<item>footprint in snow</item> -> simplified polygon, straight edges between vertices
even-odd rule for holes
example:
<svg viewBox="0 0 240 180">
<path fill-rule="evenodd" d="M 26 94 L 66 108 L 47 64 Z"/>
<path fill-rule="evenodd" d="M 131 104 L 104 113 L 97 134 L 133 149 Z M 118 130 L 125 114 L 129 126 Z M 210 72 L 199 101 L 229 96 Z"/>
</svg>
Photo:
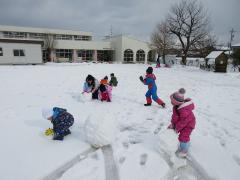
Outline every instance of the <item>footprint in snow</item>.
<svg viewBox="0 0 240 180">
<path fill-rule="evenodd" d="M 225 140 L 221 139 L 220 140 L 220 145 L 223 147 L 227 146 L 226 145 L 226 144 Z"/>
<path fill-rule="evenodd" d="M 121 164 L 123 164 L 125 162 L 126 158 L 127 157 L 120 157 L 119 162 Z"/>
<path fill-rule="evenodd" d="M 130 111 L 126 113 L 128 114 L 126 115 L 131 115 L 133 113 Z"/>
<path fill-rule="evenodd" d="M 239 167 L 240 165 L 240 157 L 236 155 L 234 155 L 233 158 L 238 165 Z"/>
<path fill-rule="evenodd" d="M 140 158 L 140 165 L 145 165 L 147 161 L 148 155 L 145 153 L 141 155 Z"/>
<path fill-rule="evenodd" d="M 129 147 L 129 146 L 128 142 L 123 142 L 122 144 L 125 149 L 128 149 Z"/>
<path fill-rule="evenodd" d="M 91 157 L 92 159 L 99 160 L 98 154 L 94 153 Z"/>
</svg>

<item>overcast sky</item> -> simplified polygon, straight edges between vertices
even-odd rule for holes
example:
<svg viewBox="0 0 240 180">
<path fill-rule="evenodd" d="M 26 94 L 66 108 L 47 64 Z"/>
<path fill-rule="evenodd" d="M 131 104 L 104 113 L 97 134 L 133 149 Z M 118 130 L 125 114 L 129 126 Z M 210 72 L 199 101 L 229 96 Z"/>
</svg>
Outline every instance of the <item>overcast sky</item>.
<svg viewBox="0 0 240 180">
<path fill-rule="evenodd" d="M 130 35 L 145 40 L 149 40 L 150 35 L 157 23 L 162 21 L 166 16 L 172 4 L 181 1 L 179 0 L 0 0 L 0 24 L 5 25 L 26 26 L 37 27 L 54 28 L 69 29 L 94 32 L 92 33 L 98 39 L 106 35 L 110 34 L 111 25 L 113 34 L 113 35 L 122 34 Z M 206 9 L 207 8 L 211 18 L 211 23 L 214 31 L 220 43 L 229 41 L 230 34 L 229 32 L 233 27 L 236 31 L 234 43 L 240 43 L 240 0 L 201 0 Z"/>
</svg>

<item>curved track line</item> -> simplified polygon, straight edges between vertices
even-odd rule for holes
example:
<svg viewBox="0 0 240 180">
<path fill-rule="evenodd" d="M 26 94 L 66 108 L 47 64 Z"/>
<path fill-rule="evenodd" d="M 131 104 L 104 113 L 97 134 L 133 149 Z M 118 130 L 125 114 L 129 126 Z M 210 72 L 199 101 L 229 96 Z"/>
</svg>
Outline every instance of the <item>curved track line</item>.
<svg viewBox="0 0 240 180">
<path fill-rule="evenodd" d="M 64 173 L 76 164 L 87 157 L 88 155 L 89 154 L 96 151 L 97 149 L 91 147 L 91 148 L 88 149 L 81 153 L 77 155 L 69 161 L 63 164 L 63 165 L 56 169 L 52 172 L 43 178 L 41 179 L 44 180 L 56 180 L 60 178 Z"/>
<path fill-rule="evenodd" d="M 119 180 L 119 176 L 116 164 L 114 160 L 113 153 L 113 151 L 111 145 L 106 145 L 108 146 L 103 146 L 102 149 L 103 154 L 105 163 L 105 172 L 106 180 Z"/>
</svg>

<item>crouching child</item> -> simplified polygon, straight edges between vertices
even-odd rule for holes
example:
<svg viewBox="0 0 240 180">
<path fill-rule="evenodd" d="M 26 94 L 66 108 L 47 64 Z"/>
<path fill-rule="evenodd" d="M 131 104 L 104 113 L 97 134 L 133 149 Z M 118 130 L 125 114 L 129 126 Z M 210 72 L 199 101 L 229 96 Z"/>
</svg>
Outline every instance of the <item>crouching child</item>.
<svg viewBox="0 0 240 180">
<path fill-rule="evenodd" d="M 104 101 L 111 102 L 112 98 L 112 87 L 109 85 L 105 85 L 101 84 L 99 88 L 99 92 L 98 96 L 99 95 L 98 99 L 102 101 Z"/>
<path fill-rule="evenodd" d="M 67 110 L 62 108 L 56 107 L 52 108 L 46 108 L 42 109 L 42 116 L 46 119 L 50 121 L 53 125 L 53 131 L 54 135 L 53 136 L 53 140 L 63 140 L 65 135 L 71 134 L 71 131 L 68 129 L 73 125 L 74 121 L 74 117 L 71 114 L 67 112 Z"/>
</svg>

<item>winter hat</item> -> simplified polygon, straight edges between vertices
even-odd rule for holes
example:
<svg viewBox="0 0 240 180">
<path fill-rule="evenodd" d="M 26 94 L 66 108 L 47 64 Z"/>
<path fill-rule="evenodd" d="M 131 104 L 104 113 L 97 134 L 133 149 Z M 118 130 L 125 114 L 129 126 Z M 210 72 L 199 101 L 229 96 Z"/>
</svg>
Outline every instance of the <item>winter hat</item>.
<svg viewBox="0 0 240 180">
<path fill-rule="evenodd" d="M 93 76 L 89 74 L 86 78 L 86 82 L 87 81 L 91 80 L 94 81 L 94 77 Z"/>
<path fill-rule="evenodd" d="M 53 116 L 53 112 L 54 113 L 52 108 L 43 108 L 42 110 L 42 114 L 43 118 L 48 119 L 49 117 Z"/>
<path fill-rule="evenodd" d="M 105 76 L 104 79 L 108 80 L 108 76 Z"/>
<path fill-rule="evenodd" d="M 184 95 L 186 91 L 185 90 L 184 88 L 181 88 L 178 90 L 179 91 L 174 93 L 170 96 L 171 102 L 173 105 L 179 105 L 183 104 L 185 99 L 184 100 Z"/>
<path fill-rule="evenodd" d="M 147 74 L 152 74 L 153 72 L 153 68 L 152 67 L 148 67 L 146 71 Z"/>
<path fill-rule="evenodd" d="M 106 91 L 106 88 L 104 84 L 101 84 L 99 88 L 100 91 L 102 92 Z"/>
</svg>

